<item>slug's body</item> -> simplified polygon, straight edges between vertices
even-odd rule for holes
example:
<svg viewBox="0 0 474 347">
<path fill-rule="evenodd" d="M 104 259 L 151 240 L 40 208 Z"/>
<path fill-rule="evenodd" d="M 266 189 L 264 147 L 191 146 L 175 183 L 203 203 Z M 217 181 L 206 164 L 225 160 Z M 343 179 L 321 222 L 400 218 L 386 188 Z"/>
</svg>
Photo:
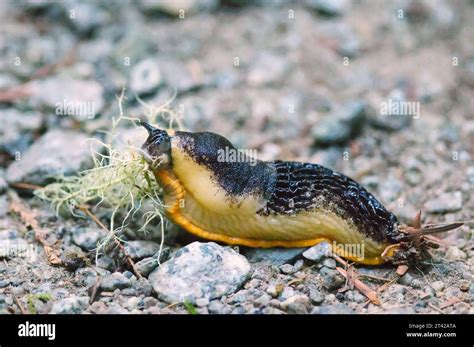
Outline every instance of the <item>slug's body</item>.
<svg viewBox="0 0 474 347">
<path fill-rule="evenodd" d="M 400 234 L 396 217 L 385 209 L 372 195 L 352 179 L 316 164 L 277 161 L 273 162 L 256 161 L 241 155 L 239 161 L 223 158 L 222 154 L 237 151 L 227 139 L 212 133 L 166 132 L 146 125 L 150 135 L 143 147 L 146 156 L 152 163 L 151 167 L 156 178 L 164 190 L 164 200 L 168 218 L 186 230 L 203 238 L 238 245 L 254 247 L 308 247 L 324 241 L 341 245 L 356 245 L 363 246 L 364 257 L 340 254 L 347 258 L 365 264 L 380 264 L 384 262 L 382 254 L 386 248 L 399 240 Z"/>
<path fill-rule="evenodd" d="M 165 209 L 169 219 L 189 232 L 206 239 L 251 247 L 308 247 L 324 241 L 333 245 L 333 252 L 361 264 L 378 265 L 389 260 L 394 263 L 416 262 L 430 256 L 428 249 L 438 247 L 429 234 L 452 230 L 464 224 L 460 222 L 443 225 L 432 225 L 422 228 L 418 217 L 414 227 L 400 225 L 395 215 L 388 211 L 377 199 L 354 180 L 317 164 L 279 161 L 268 162 L 258 161 L 243 155 L 224 137 L 210 132 L 194 133 L 179 131 L 167 132 L 142 123 L 150 135 L 142 147 L 144 155 L 164 192 Z"/>
</svg>

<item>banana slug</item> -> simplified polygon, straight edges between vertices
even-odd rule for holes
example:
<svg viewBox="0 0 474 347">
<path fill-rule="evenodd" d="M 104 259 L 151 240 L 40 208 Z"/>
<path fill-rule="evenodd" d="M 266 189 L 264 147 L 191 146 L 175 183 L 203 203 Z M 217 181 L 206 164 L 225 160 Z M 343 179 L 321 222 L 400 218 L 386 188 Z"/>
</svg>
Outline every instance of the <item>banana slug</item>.
<svg viewBox="0 0 474 347">
<path fill-rule="evenodd" d="M 145 122 L 140 122 L 150 134 L 142 147 L 144 157 L 148 162 L 157 181 L 163 189 L 166 215 L 171 221 L 189 232 L 202 238 L 230 244 L 264 248 L 277 247 L 308 247 L 324 241 L 341 245 L 362 245 L 364 253 L 362 257 L 339 252 L 333 248 L 333 252 L 359 263 L 371 265 L 378 265 L 395 259 L 399 262 L 409 260 L 412 235 L 407 234 L 395 215 L 387 210 L 373 195 L 351 178 L 317 164 L 281 161 L 266 162 L 240 156 L 240 160 L 222 160 L 220 153 L 238 151 L 226 138 L 211 132 L 196 133 L 158 129 Z M 416 241 L 418 249 L 421 243 L 419 237 Z"/>
</svg>

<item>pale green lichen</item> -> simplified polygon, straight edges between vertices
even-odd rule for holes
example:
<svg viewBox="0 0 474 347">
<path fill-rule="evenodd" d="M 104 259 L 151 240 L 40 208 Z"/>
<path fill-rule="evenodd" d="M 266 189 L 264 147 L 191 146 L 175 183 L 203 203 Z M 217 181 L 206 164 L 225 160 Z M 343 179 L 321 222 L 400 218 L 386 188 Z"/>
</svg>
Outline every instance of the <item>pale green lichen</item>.
<svg viewBox="0 0 474 347">
<path fill-rule="evenodd" d="M 103 142 L 97 139 L 90 139 L 91 154 L 94 162 L 93 168 L 72 176 L 58 177 L 55 182 L 35 191 L 36 196 L 51 203 L 58 213 L 68 210 L 71 215 L 77 216 L 77 206 L 93 206 L 110 213 L 109 234 L 98 246 L 96 255 L 105 247 L 112 238 L 117 238 L 117 232 L 121 231 L 127 223 L 138 215 L 142 218 L 140 230 L 145 232 L 150 222 L 156 219 L 160 221 L 162 232 L 162 243 L 164 238 L 164 216 L 161 189 L 151 173 L 147 163 L 140 154 L 142 150 L 129 144 L 125 146 L 118 146 L 114 140 L 120 135 L 120 125 L 124 122 L 131 122 L 136 126 L 138 119 L 123 116 L 122 100 L 124 96 L 123 92 L 118 99 L 119 109 L 119 116 L 112 118 L 110 131 L 106 133 L 107 141 Z M 147 121 L 157 126 L 182 129 L 181 120 L 168 106 L 171 101 L 159 107 L 148 104 L 138 99 L 144 108 Z"/>
</svg>

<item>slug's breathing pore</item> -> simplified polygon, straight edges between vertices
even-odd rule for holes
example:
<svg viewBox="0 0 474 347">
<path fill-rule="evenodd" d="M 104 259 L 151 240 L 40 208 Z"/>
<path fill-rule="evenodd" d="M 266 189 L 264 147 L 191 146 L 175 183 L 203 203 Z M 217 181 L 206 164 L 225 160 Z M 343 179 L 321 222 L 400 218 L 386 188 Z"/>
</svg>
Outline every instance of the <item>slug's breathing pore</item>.
<svg viewBox="0 0 474 347">
<path fill-rule="evenodd" d="M 324 241 L 333 245 L 333 251 L 341 256 L 359 263 L 375 265 L 389 261 L 400 263 L 422 259 L 429 254 L 426 248 L 431 245 L 422 236 L 434 230 L 420 229 L 413 230 L 401 225 L 394 214 L 388 211 L 377 199 L 358 183 L 346 176 L 316 164 L 280 161 L 264 162 L 251 158 L 240 152 L 226 139 L 220 135 L 208 132 L 195 133 L 180 131 L 164 131 L 142 122 L 149 135 L 142 147 L 144 155 L 156 179 L 163 189 L 166 214 L 171 221 L 193 234 L 203 238 L 235 245 L 266 248 L 273 247 L 308 247 Z M 240 153 L 234 157 L 223 158 L 222 153 Z M 442 227 L 448 230 L 458 227 L 460 223 Z M 357 248 L 358 253 L 346 252 Z"/>
</svg>

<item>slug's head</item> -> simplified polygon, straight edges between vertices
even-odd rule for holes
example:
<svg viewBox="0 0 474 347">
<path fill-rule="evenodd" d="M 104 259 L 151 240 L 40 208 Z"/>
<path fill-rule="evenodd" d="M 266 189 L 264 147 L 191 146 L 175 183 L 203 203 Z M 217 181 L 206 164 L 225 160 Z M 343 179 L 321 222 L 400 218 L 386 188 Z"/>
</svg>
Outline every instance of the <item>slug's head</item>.
<svg viewBox="0 0 474 347">
<path fill-rule="evenodd" d="M 152 169 L 160 169 L 165 168 L 169 166 L 171 162 L 171 139 L 165 130 L 158 129 L 145 122 L 139 123 L 147 130 L 149 135 L 147 139 L 143 145 L 142 144 L 143 155 L 146 161 L 151 165 Z"/>
</svg>

